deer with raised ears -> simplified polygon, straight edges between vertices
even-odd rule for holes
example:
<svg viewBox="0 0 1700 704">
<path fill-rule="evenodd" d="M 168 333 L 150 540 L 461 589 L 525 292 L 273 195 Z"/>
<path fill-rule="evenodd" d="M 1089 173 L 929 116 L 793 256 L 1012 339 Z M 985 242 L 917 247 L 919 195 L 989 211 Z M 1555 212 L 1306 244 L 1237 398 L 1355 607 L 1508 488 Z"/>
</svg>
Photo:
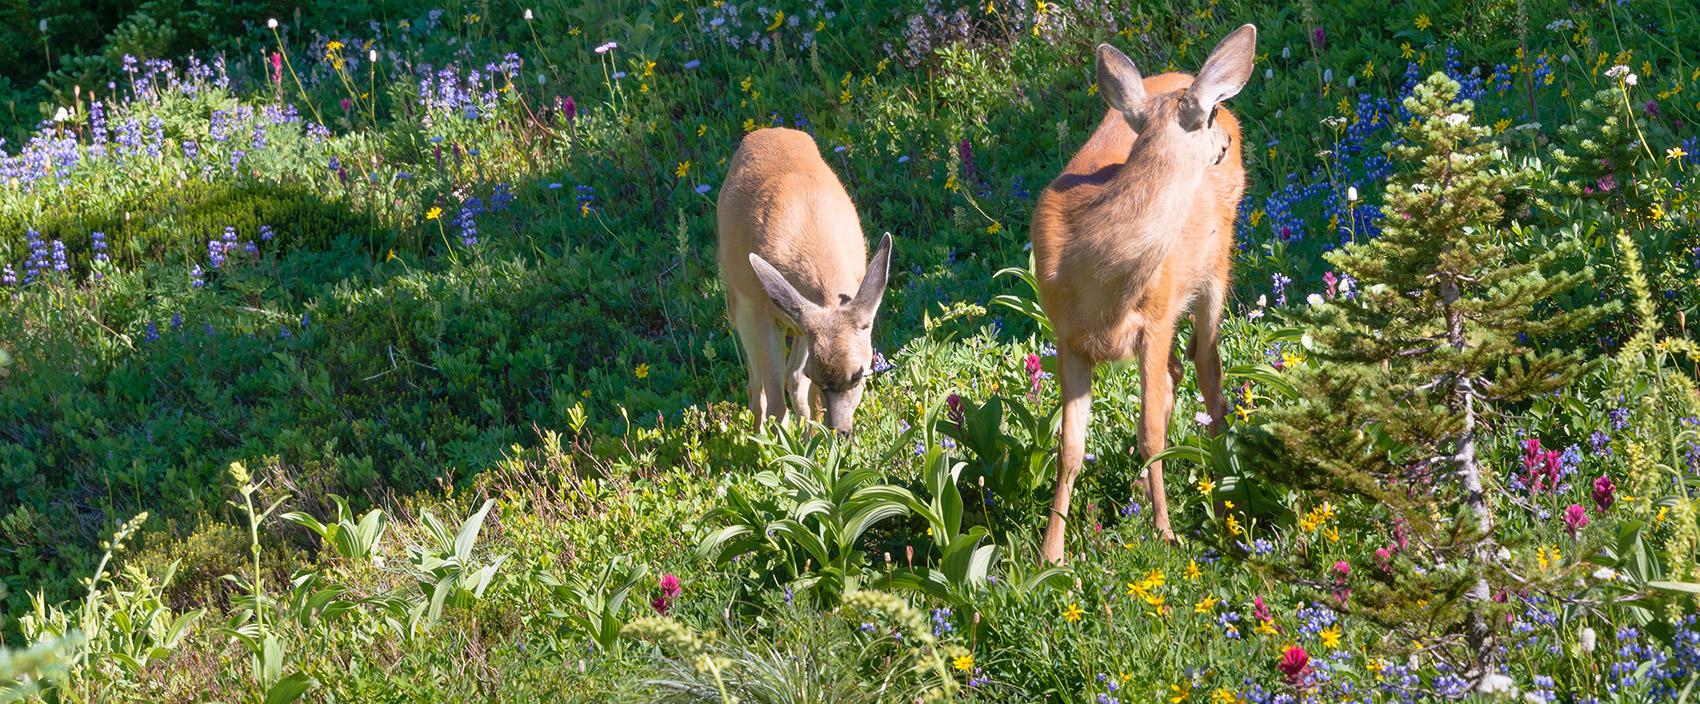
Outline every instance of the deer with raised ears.
<svg viewBox="0 0 1700 704">
<path fill-rule="evenodd" d="M 1098 363 L 1138 356 L 1142 400 L 1137 445 L 1147 459 L 1164 449 L 1175 387 L 1185 371 L 1173 350 L 1177 320 L 1190 309 L 1194 323 L 1187 354 L 1195 363 L 1213 434 L 1222 431 L 1228 409 L 1222 390 L 1218 329 L 1230 274 L 1236 207 L 1245 189 L 1238 121 L 1218 104 L 1238 93 L 1251 76 L 1257 29 L 1248 23 L 1224 38 L 1207 59 L 1196 77 L 1175 72 L 1144 79 L 1127 55 L 1106 44 L 1096 50 L 1096 82 L 1109 108 L 1094 134 L 1038 199 L 1031 230 L 1041 302 L 1057 335 L 1058 373 L 1062 403 L 1062 429 L 1055 494 L 1040 553 L 1046 562 L 1063 562 L 1071 493 L 1083 463 L 1093 370 Z M 1148 467 L 1147 490 L 1159 534 L 1172 541 L 1160 461 Z"/>
<path fill-rule="evenodd" d="M 872 362 L 871 329 L 887 284 L 892 238 L 886 233 L 869 263 L 857 210 L 810 135 L 793 129 L 759 129 L 746 135 L 732 160 L 718 200 L 719 259 L 726 288 L 729 315 L 748 358 L 748 398 L 758 431 L 766 418 L 784 419 L 788 394 L 795 412 L 805 421 L 814 418 L 813 409 L 823 409 L 826 427 L 848 434 Z"/>
</svg>

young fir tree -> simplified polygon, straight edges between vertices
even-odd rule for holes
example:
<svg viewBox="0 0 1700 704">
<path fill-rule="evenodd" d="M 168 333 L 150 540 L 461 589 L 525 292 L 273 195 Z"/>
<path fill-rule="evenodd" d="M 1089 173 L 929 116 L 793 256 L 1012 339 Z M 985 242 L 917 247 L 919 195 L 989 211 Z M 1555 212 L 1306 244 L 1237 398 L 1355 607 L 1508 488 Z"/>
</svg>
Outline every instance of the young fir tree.
<svg viewBox="0 0 1700 704">
<path fill-rule="evenodd" d="M 1405 166 L 1387 185 L 1380 237 L 1329 253 L 1332 264 L 1358 281 L 1357 293 L 1294 311 L 1293 321 L 1307 329 L 1313 362 L 1288 371 L 1302 401 L 1270 411 L 1265 423 L 1248 430 L 1247 443 L 1260 455 L 1268 478 L 1305 491 L 1308 500 L 1361 509 L 1341 512 L 1341 531 L 1383 541 L 1335 563 L 1325 544 L 1297 545 L 1269 569 L 1320 591 L 1324 601 L 1400 634 L 1386 644 L 1445 659 L 1473 685 L 1494 672 L 1495 636 L 1516 604 L 1505 596 L 1574 582 L 1582 555 L 1571 555 L 1570 568 L 1496 533 L 1493 521 L 1498 486 L 1484 465 L 1493 408 L 1565 387 L 1586 367 L 1579 353 L 1536 353 L 1527 341 L 1579 328 L 1603 314 L 1604 309 L 1552 312 L 1542 299 L 1575 286 L 1587 272 L 1548 273 L 1561 250 L 1518 260 L 1502 227 L 1504 195 L 1529 175 L 1505 166 L 1489 129 L 1471 124 L 1472 102 L 1458 99 L 1459 84 L 1437 72 L 1403 102 L 1411 117 L 1388 152 Z"/>
</svg>

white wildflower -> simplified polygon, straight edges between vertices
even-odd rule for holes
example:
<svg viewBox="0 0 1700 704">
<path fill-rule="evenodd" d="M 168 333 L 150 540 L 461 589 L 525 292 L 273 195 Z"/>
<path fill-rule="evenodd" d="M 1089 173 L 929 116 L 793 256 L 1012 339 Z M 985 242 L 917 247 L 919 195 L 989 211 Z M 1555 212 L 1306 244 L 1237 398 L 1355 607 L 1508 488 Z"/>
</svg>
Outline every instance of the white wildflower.
<svg viewBox="0 0 1700 704">
<path fill-rule="evenodd" d="M 1591 653 L 1595 650 L 1597 643 L 1597 634 L 1595 630 L 1590 627 L 1586 627 L 1581 631 L 1580 638 L 1580 646 L 1583 653 Z"/>
<path fill-rule="evenodd" d="M 275 18 L 268 19 L 268 28 L 274 30 L 278 29 L 279 23 Z"/>
<path fill-rule="evenodd" d="M 1499 673 L 1490 673 L 1482 678 L 1477 688 L 1479 692 L 1486 694 L 1508 694 L 1515 696 L 1517 689 L 1513 680 L 1509 676 Z"/>
</svg>

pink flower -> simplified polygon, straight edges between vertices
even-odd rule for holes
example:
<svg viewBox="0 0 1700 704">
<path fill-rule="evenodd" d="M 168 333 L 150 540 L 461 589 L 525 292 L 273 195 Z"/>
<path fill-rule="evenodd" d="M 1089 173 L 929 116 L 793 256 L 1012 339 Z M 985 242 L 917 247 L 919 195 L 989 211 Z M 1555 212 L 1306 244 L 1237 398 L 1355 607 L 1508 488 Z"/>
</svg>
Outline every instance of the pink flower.
<svg viewBox="0 0 1700 704">
<path fill-rule="evenodd" d="M 1265 604 L 1262 596 L 1259 595 L 1254 598 L 1254 617 L 1262 621 L 1272 621 L 1271 612 Z"/>
<path fill-rule="evenodd" d="M 964 423 L 964 403 L 961 396 L 953 393 L 947 397 L 948 416 L 951 421 L 960 427 Z"/>
<path fill-rule="evenodd" d="M 351 99 L 345 97 L 340 100 L 340 106 L 342 110 L 346 113 L 350 112 L 352 107 Z"/>
<path fill-rule="evenodd" d="M 1575 538 L 1578 530 L 1588 525 L 1589 519 L 1587 518 L 1585 509 L 1580 504 L 1574 504 L 1566 509 L 1564 517 L 1567 532 L 1569 533 L 1570 537 Z"/>
<path fill-rule="evenodd" d="M 1327 296 L 1331 298 L 1335 297 L 1337 291 L 1339 279 L 1334 272 L 1330 271 L 1324 275 L 1323 280 L 1325 284 Z"/>
<path fill-rule="evenodd" d="M 1309 656 L 1302 647 L 1295 645 L 1286 649 L 1277 665 L 1278 670 L 1282 672 L 1290 683 L 1296 683 L 1308 669 Z"/>
<path fill-rule="evenodd" d="M 1386 568 L 1389 562 L 1391 555 L 1389 548 L 1379 548 L 1374 553 L 1378 561 L 1384 569 Z"/>
<path fill-rule="evenodd" d="M 1593 481 L 1592 497 L 1596 504 L 1596 511 L 1602 516 L 1615 503 L 1615 486 L 1609 476 L 1602 475 Z"/>
<path fill-rule="evenodd" d="M 667 597 L 658 595 L 652 599 L 651 604 L 653 609 L 662 615 L 666 615 L 670 610 L 672 606 L 671 602 Z"/>
<path fill-rule="evenodd" d="M 271 78 L 274 83 L 281 85 L 282 77 L 282 58 L 281 54 L 277 52 L 273 52 L 270 57 L 270 68 Z"/>
<path fill-rule="evenodd" d="M 1036 354 L 1029 354 L 1025 360 L 1026 369 L 1029 375 L 1032 393 L 1036 394 L 1041 387 L 1044 376 L 1040 357 Z"/>
<path fill-rule="evenodd" d="M 1610 191 L 1615 189 L 1617 185 L 1613 176 L 1608 174 L 1598 180 L 1598 186 L 1600 191 Z"/>
<path fill-rule="evenodd" d="M 660 586 L 663 593 L 668 599 L 677 598 L 682 592 L 682 588 L 679 580 L 675 575 L 667 574 L 660 579 Z"/>
<path fill-rule="evenodd" d="M 1344 561 L 1337 561 L 1333 568 L 1334 571 L 1341 580 L 1344 580 L 1350 573 L 1350 565 Z"/>
</svg>

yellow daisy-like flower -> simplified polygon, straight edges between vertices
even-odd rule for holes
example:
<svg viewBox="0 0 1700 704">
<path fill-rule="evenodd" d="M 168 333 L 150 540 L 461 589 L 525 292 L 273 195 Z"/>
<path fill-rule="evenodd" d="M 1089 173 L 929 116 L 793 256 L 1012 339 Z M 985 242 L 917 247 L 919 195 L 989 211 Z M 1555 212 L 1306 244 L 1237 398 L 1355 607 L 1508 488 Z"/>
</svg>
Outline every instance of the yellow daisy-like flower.
<svg viewBox="0 0 1700 704">
<path fill-rule="evenodd" d="M 1202 572 L 1198 566 L 1196 559 L 1190 561 L 1185 573 L 1185 577 L 1190 581 L 1195 581 L 1202 576 Z"/>
<path fill-rule="evenodd" d="M 581 392 L 581 396 L 585 398 L 589 398 L 593 392 L 589 389 L 586 389 Z"/>
<path fill-rule="evenodd" d="M 987 234 L 995 235 L 1001 232 L 1002 228 L 1001 223 L 994 222 L 986 228 Z"/>
<path fill-rule="evenodd" d="M 441 216 L 442 210 L 440 207 L 432 207 L 426 212 L 426 220 L 436 220 Z"/>
<path fill-rule="evenodd" d="M 1273 626 L 1272 621 L 1268 620 L 1260 620 L 1259 625 L 1254 629 L 1254 633 L 1261 635 L 1267 635 L 1271 636 L 1279 634 Z"/>
<path fill-rule="evenodd" d="M 1688 155 L 1681 147 L 1673 147 L 1666 152 L 1667 159 L 1675 160 L 1688 156 Z"/>
<path fill-rule="evenodd" d="M 1149 593 L 1148 588 L 1143 584 L 1137 584 L 1131 582 L 1127 584 L 1127 595 L 1132 596 L 1137 596 L 1143 599 L 1149 598 Z"/>
<path fill-rule="evenodd" d="M 1221 687 L 1213 691 L 1211 697 L 1211 701 L 1215 704 L 1240 704 L 1241 700 L 1239 696 L 1229 688 Z"/>
<path fill-rule="evenodd" d="M 1203 614 L 1210 613 L 1214 607 L 1220 600 L 1212 596 L 1207 595 L 1206 597 L 1195 605 L 1195 613 Z"/>
<path fill-rule="evenodd" d="M 1150 588 L 1161 586 L 1165 583 L 1165 577 L 1163 573 L 1160 569 L 1153 569 L 1146 574 L 1142 582 Z"/>
<path fill-rule="evenodd" d="M 1162 595 L 1149 595 L 1145 597 L 1145 602 L 1156 611 L 1161 611 L 1166 601 Z"/>
<path fill-rule="evenodd" d="M 1408 41 L 1401 43 L 1401 59 L 1411 59 L 1414 55 L 1414 51 Z"/>
<path fill-rule="evenodd" d="M 1195 485 L 1200 493 L 1207 494 L 1211 493 L 1215 487 L 1214 480 L 1207 478 L 1198 481 Z"/>
<path fill-rule="evenodd" d="M 1341 638 L 1341 630 L 1337 624 L 1323 630 L 1318 633 L 1325 647 L 1330 648 L 1338 648 Z"/>
<path fill-rule="evenodd" d="M 1191 681 L 1186 681 L 1181 684 L 1171 685 L 1171 692 L 1168 699 L 1171 704 L 1179 704 L 1185 701 L 1191 696 Z"/>
<path fill-rule="evenodd" d="M 676 177 L 682 178 L 687 174 L 692 163 L 688 160 L 678 163 L 674 172 Z"/>
<path fill-rule="evenodd" d="M 645 379 L 649 374 L 650 368 L 647 363 L 637 365 L 634 371 L 635 374 L 638 379 Z"/>
<path fill-rule="evenodd" d="M 1432 22 L 1426 14 L 1420 14 L 1415 21 L 1416 28 L 1420 30 L 1425 30 L 1432 26 Z"/>
<path fill-rule="evenodd" d="M 1234 516 L 1229 516 L 1226 523 L 1230 533 L 1237 536 L 1243 534 L 1243 528 Z"/>
<path fill-rule="evenodd" d="M 1068 609 L 1064 610 L 1062 615 L 1065 620 L 1071 623 L 1080 621 L 1085 612 L 1079 608 L 1078 604 L 1071 603 Z"/>
<path fill-rule="evenodd" d="M 754 119 L 747 118 L 743 123 L 743 127 L 744 131 L 749 132 L 754 131 L 755 127 Z"/>
<path fill-rule="evenodd" d="M 776 13 L 773 23 L 766 27 L 766 31 L 773 31 L 779 28 L 783 23 L 785 19 L 785 14 L 782 10 Z"/>
<path fill-rule="evenodd" d="M 972 654 L 956 657 L 953 661 L 953 665 L 957 670 L 964 671 L 971 671 L 974 667 L 974 658 Z"/>
</svg>

